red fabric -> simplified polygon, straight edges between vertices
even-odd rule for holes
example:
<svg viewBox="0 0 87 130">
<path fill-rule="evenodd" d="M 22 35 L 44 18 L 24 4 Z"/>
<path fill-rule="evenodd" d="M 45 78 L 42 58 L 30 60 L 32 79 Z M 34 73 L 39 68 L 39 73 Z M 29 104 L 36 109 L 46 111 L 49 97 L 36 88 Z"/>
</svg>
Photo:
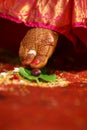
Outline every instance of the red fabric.
<svg viewBox="0 0 87 130">
<path fill-rule="evenodd" d="M 14 0 L 0 0 L 0 16 L 5 18 L 9 19 L 18 23 L 24 23 L 26 26 L 31 27 L 38 27 L 47 28 L 58 32 L 62 34 L 68 38 L 76 45 L 77 41 L 77 37 L 82 41 L 87 48 L 87 44 L 85 36 L 87 35 L 87 4 L 86 0 L 66 0 L 47 0 L 43 1 L 39 0 L 35 1 L 36 0 L 18 0 L 20 1 Z"/>
</svg>

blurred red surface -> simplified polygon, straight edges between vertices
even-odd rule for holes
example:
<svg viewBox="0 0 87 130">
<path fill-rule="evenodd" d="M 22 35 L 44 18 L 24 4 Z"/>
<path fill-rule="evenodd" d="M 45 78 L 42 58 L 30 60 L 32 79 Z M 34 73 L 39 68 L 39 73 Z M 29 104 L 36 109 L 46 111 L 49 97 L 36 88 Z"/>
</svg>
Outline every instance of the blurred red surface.
<svg viewBox="0 0 87 130">
<path fill-rule="evenodd" d="M 14 95 L 6 93 L 1 93 L 0 96 L 0 129 L 3 130 L 48 130 L 86 130 L 87 128 L 87 89 L 85 85 L 81 88 L 81 86 L 79 89 L 79 83 L 77 86 L 73 84 L 71 87 L 63 88 L 39 88 L 29 87 L 29 94 L 25 95 L 20 95 L 17 93 L 15 93 L 19 95 Z M 23 87 L 21 86 L 17 86 L 17 88 L 19 87 Z"/>
</svg>

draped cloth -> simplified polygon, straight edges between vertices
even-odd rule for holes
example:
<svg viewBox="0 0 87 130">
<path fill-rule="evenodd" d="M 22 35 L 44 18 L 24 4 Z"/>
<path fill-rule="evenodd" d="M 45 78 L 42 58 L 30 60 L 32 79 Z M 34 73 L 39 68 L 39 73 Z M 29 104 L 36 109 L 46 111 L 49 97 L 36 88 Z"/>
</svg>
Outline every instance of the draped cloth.
<svg viewBox="0 0 87 130">
<path fill-rule="evenodd" d="M 0 16 L 5 18 L 9 19 L 18 23 L 23 23 L 27 26 L 32 27 L 38 27 L 47 28 L 55 31 L 66 36 L 68 38 L 74 43 L 76 42 L 76 38 L 78 37 L 83 41 L 86 46 L 87 44 L 87 38 L 86 40 L 87 34 L 87 0 L 0 0 Z"/>
</svg>

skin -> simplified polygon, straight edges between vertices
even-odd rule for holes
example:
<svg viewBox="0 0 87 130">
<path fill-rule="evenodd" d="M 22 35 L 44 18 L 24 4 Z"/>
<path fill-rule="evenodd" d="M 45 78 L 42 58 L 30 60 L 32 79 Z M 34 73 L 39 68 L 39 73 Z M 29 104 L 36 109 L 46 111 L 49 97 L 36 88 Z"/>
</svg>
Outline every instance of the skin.
<svg viewBox="0 0 87 130">
<path fill-rule="evenodd" d="M 48 60 L 52 55 L 54 51 L 57 44 L 58 38 L 58 33 L 48 29 L 40 28 L 33 28 L 29 30 L 21 42 L 19 50 L 19 56 L 22 64 L 28 67 L 35 68 L 41 68 L 47 64 Z M 36 52 L 36 56 L 32 54 L 28 54 L 29 50 L 35 50 Z"/>
</svg>

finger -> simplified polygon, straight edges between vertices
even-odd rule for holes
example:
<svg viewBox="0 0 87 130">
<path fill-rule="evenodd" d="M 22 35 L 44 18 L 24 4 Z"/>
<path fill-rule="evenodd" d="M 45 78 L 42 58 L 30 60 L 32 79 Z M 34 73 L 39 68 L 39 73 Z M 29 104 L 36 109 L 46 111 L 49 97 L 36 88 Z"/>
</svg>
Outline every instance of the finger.
<svg viewBox="0 0 87 130">
<path fill-rule="evenodd" d="M 48 46 L 50 45 L 46 46 L 45 47 L 42 51 L 41 50 L 38 55 L 37 53 L 37 55 L 30 64 L 30 67 L 33 68 L 41 68 L 45 66 L 47 64 L 48 60 L 52 55 L 55 49 L 56 45 L 54 46 Z M 47 51 L 46 52 L 46 50 L 47 50 Z M 43 51 L 44 51 L 44 52 L 43 53 Z M 42 55 L 41 53 L 42 52 Z"/>
<path fill-rule="evenodd" d="M 32 54 L 28 54 L 25 59 L 22 60 L 21 63 L 26 66 L 30 66 L 29 65 L 33 60 L 35 56 Z"/>
<path fill-rule="evenodd" d="M 37 55 L 31 63 L 30 62 L 30 67 L 33 68 L 41 68 L 47 64 L 48 59 L 49 58 L 44 55 L 40 55 L 42 56 L 38 55 L 38 56 Z"/>
<path fill-rule="evenodd" d="M 19 50 L 19 54 L 21 62 L 23 65 L 28 65 L 32 62 L 36 55 L 36 53 L 31 53 L 33 49 L 34 52 L 36 52 L 34 46 L 33 48 L 29 48 L 29 49 L 24 46 L 23 45 L 22 43 Z"/>
<path fill-rule="evenodd" d="M 29 30 L 21 42 L 19 50 L 19 56 L 22 64 L 25 65 L 29 66 L 29 65 L 35 57 L 36 55 L 34 52 L 35 52 L 37 51 L 34 51 L 35 49 L 35 40 L 33 41 L 31 40 L 35 38 L 32 38 L 33 34 L 32 36 L 30 31 Z M 33 52 L 34 53 L 30 53 L 32 52 L 33 49 Z"/>
<path fill-rule="evenodd" d="M 57 44 L 56 42 L 54 46 L 49 46 L 49 49 L 47 54 L 46 55 L 48 59 L 51 57 L 55 50 Z"/>
</svg>

